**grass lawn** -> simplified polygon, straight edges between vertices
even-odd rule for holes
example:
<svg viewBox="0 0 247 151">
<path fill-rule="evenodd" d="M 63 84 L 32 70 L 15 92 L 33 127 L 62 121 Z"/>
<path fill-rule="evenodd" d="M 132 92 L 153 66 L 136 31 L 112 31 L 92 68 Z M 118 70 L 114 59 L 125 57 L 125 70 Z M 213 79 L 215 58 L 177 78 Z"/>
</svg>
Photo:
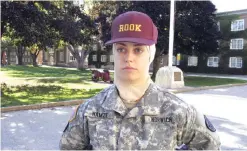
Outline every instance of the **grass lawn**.
<svg viewBox="0 0 247 151">
<path fill-rule="evenodd" d="M 102 90 L 103 89 L 88 89 L 90 90 L 84 89 L 70 89 L 55 85 L 50 85 L 48 86 L 44 85 L 32 86 L 28 85 L 16 86 L 7 87 L 3 85 L 1 85 L 2 92 L 1 97 L 1 105 L 2 107 L 19 105 L 26 105 L 40 103 L 54 102 L 67 100 L 78 99 L 83 99 L 88 98 L 93 96 Z"/>
<path fill-rule="evenodd" d="M 6 84 L 1 84 L 1 106 L 4 107 L 18 105 L 24 105 L 40 103 L 53 102 L 68 100 L 77 99 L 84 99 L 89 98 L 93 96 L 109 85 L 103 82 L 95 83 L 91 81 L 91 71 L 86 70 L 82 71 L 79 70 L 60 68 L 40 67 L 24 66 L 10 66 L 1 68 L 1 75 L 5 76 L 7 80 L 3 81 Z M 190 77 L 185 77 L 185 85 L 194 87 L 205 86 L 211 86 L 227 84 L 242 83 L 247 83 L 247 81 L 242 80 L 230 79 L 217 78 L 201 77 L 192 77 L 188 76 Z M 111 73 L 111 77 L 113 78 L 113 73 Z"/>
<path fill-rule="evenodd" d="M 86 79 L 90 78 L 92 73 L 86 70 L 83 71 L 70 69 L 62 68 L 41 67 L 25 66 L 11 65 L 6 67 L 1 68 L 1 72 L 4 72 L 7 76 L 19 78 L 38 77 L 83 77 Z"/>
<path fill-rule="evenodd" d="M 247 83 L 247 81 L 245 80 L 232 79 L 224 78 L 217 78 L 205 77 L 201 77 L 189 76 L 184 78 L 185 86 L 197 87 L 204 86 L 215 86 L 219 85 L 234 84 L 243 83 Z"/>
</svg>

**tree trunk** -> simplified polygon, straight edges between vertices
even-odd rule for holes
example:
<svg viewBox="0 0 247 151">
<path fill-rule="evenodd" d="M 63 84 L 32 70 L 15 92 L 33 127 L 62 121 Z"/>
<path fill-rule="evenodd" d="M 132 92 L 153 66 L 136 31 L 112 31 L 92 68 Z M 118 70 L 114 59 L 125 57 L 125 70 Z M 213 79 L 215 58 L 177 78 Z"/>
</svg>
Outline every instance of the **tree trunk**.
<svg viewBox="0 0 247 151">
<path fill-rule="evenodd" d="M 201 73 L 205 72 L 205 64 L 204 64 L 206 61 L 204 57 L 206 55 L 201 54 L 197 55 L 198 57 L 197 71 L 197 72 Z"/>
<path fill-rule="evenodd" d="M 161 55 L 157 55 L 154 57 L 153 64 L 153 73 L 151 77 L 151 79 L 155 82 L 156 75 L 158 70 L 159 70 L 160 66 L 161 57 L 163 57 Z"/>
<path fill-rule="evenodd" d="M 37 63 L 36 58 L 37 60 L 37 55 L 35 54 L 31 54 L 32 58 L 33 67 L 37 67 L 38 66 Z"/>
<path fill-rule="evenodd" d="M 82 70 L 84 69 L 84 61 L 80 56 L 77 60 L 76 58 L 77 62 L 77 69 Z"/>
<path fill-rule="evenodd" d="M 38 54 L 39 56 L 40 50 L 38 49 L 37 48 L 33 54 L 31 53 L 33 65 L 34 67 L 38 67 L 37 60 Z"/>
<path fill-rule="evenodd" d="M 16 54 L 17 54 L 18 61 L 18 65 L 23 65 L 23 60 L 22 62 L 23 55 L 25 51 L 26 50 L 22 47 L 24 46 L 19 45 L 17 48 Z"/>
<path fill-rule="evenodd" d="M 73 56 L 74 57 L 76 58 L 77 64 L 77 69 L 82 70 L 84 70 L 85 69 L 84 64 L 84 62 L 86 58 L 89 53 L 89 51 L 87 50 L 85 50 L 81 52 L 81 57 L 78 50 L 77 49 L 73 49 L 75 48 L 71 45 L 68 45 L 68 48 L 71 53 Z"/>
<path fill-rule="evenodd" d="M 4 50 L 1 50 L 1 66 L 5 65 L 4 64 Z"/>
</svg>

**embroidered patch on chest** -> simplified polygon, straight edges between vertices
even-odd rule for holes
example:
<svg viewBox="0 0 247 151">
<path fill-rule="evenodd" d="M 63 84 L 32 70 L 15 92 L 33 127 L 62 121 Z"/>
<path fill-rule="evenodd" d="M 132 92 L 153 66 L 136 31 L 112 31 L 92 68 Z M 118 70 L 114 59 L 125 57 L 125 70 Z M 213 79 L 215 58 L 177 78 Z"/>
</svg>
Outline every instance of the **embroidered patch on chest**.
<svg viewBox="0 0 247 151">
<path fill-rule="evenodd" d="M 92 116 L 102 118 L 107 118 L 108 117 L 108 113 L 102 113 L 98 112 L 94 112 L 93 111 Z"/>
<path fill-rule="evenodd" d="M 162 118 L 158 117 L 151 117 L 151 122 L 158 122 L 163 123 L 168 122 L 172 122 L 172 117 L 166 117 Z"/>
</svg>

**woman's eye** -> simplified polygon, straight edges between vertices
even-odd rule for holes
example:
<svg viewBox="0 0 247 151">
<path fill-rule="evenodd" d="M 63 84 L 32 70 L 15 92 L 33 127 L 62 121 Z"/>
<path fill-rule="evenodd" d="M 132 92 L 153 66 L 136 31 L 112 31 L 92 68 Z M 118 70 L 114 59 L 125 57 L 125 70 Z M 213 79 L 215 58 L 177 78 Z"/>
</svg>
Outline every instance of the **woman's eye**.
<svg viewBox="0 0 247 151">
<path fill-rule="evenodd" d="M 125 52 L 125 49 L 121 48 L 118 48 L 117 51 L 118 52 L 122 53 Z"/>
<path fill-rule="evenodd" d="M 137 53 L 138 54 L 143 52 L 141 49 L 137 48 L 136 50 L 135 48 L 135 53 Z"/>
</svg>

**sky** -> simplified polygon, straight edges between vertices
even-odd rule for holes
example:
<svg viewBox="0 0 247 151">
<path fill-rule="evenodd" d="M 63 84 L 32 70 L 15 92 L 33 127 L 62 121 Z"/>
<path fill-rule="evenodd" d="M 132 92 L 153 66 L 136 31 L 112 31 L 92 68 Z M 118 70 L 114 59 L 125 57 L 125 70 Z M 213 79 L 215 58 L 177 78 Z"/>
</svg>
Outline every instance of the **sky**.
<svg viewBox="0 0 247 151">
<path fill-rule="evenodd" d="M 247 0 L 211 0 L 214 5 L 216 6 L 217 12 L 233 11 L 236 10 L 247 9 Z"/>
</svg>

